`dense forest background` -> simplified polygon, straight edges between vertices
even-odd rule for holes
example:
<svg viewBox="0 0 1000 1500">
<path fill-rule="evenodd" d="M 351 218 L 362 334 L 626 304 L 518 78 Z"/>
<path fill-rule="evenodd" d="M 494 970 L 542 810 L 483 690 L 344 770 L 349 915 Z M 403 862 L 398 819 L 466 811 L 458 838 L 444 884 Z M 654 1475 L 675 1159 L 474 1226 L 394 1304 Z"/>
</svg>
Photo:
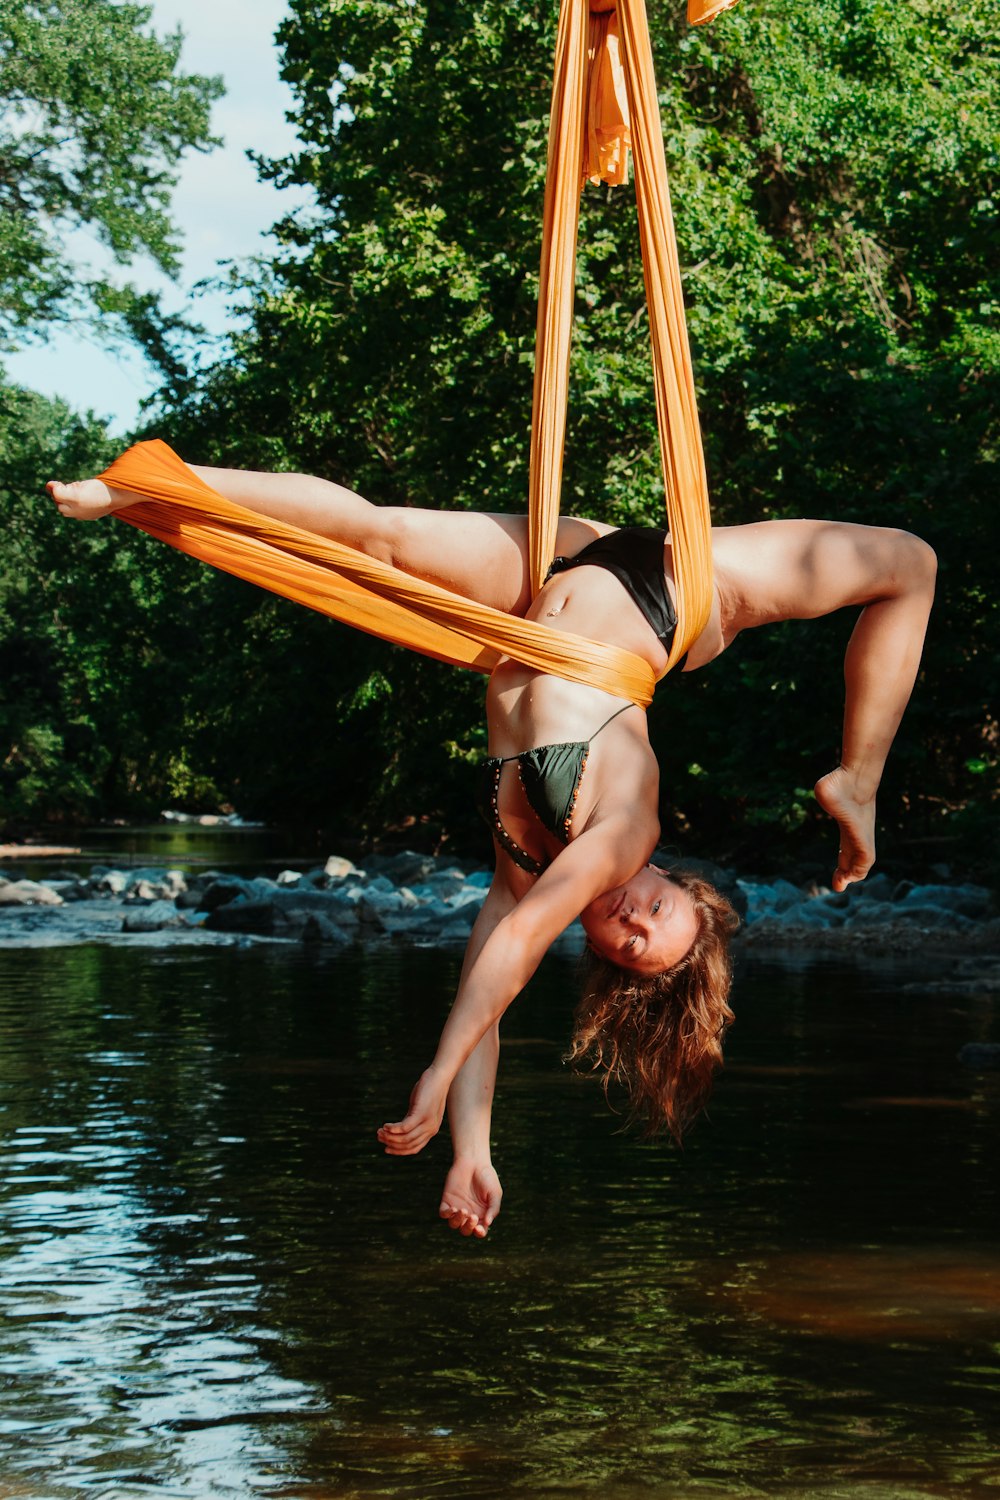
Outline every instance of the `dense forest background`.
<svg viewBox="0 0 1000 1500">
<path fill-rule="evenodd" d="M 183 74 L 176 43 L 153 38 L 144 9 L 107 0 L 0 1 L 0 338 L 8 347 L 69 317 L 140 343 L 163 377 L 144 427 L 200 461 L 305 470 L 345 481 L 377 502 L 524 510 L 536 287 L 555 0 L 293 0 L 278 37 L 281 66 L 297 97 L 298 151 L 258 170 L 312 190 L 313 206 L 279 225 L 280 253 L 237 274 L 233 289 L 244 305 L 225 356 L 206 369 L 184 357 L 193 335 L 122 280 L 83 285 L 64 255 L 65 227 L 85 223 L 126 266 L 139 252 L 175 264 L 168 192 L 182 151 L 208 148 L 215 81 Z M 1000 19 L 994 4 L 954 10 L 931 0 L 746 0 L 707 29 L 689 30 L 675 1 L 653 0 L 650 16 L 715 516 L 721 524 L 800 514 L 912 528 L 938 548 L 941 586 L 921 680 L 887 773 L 881 804 L 884 849 L 898 864 L 939 862 L 997 873 L 1000 533 L 998 518 Z M 482 848 L 467 794 L 482 751 L 482 681 L 387 647 L 190 563 L 117 522 L 60 525 L 40 491 L 46 478 L 96 472 L 113 454 L 99 421 L 7 383 L 0 388 L 0 821 L 9 835 L 52 821 L 147 816 L 170 804 L 324 827 L 330 837 Z M 814 852 L 820 829 L 809 788 L 837 759 L 845 617 L 749 634 L 708 671 L 666 681 L 651 712 L 667 842 L 755 868 Z M 588 188 L 584 194 L 564 509 L 615 523 L 658 520 L 663 506 L 632 190 Z"/>
</svg>

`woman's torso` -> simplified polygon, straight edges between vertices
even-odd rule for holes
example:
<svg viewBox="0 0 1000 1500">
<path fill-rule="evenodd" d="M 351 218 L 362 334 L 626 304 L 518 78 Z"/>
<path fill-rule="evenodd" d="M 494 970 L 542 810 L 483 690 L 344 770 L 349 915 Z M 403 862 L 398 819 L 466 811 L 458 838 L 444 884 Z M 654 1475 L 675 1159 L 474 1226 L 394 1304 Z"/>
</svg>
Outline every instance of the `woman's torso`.
<svg viewBox="0 0 1000 1500">
<path fill-rule="evenodd" d="M 480 807 L 501 849 L 529 875 L 536 875 L 558 853 L 558 849 L 627 803 L 636 846 L 650 847 L 658 829 L 655 760 L 648 743 L 644 712 L 619 697 L 505 660 L 492 674 L 487 695 L 490 763 L 484 768 Z M 580 565 L 552 574 L 525 614 L 554 629 L 619 646 L 644 659 L 659 676 L 666 666 L 669 639 L 662 641 L 624 583 L 604 566 Z M 712 647 L 718 605 L 711 621 L 689 653 L 688 670 L 717 654 Z M 669 609 L 673 605 L 673 577 L 669 542 L 663 532 L 662 571 Z M 594 526 L 602 537 L 615 528 Z"/>
</svg>

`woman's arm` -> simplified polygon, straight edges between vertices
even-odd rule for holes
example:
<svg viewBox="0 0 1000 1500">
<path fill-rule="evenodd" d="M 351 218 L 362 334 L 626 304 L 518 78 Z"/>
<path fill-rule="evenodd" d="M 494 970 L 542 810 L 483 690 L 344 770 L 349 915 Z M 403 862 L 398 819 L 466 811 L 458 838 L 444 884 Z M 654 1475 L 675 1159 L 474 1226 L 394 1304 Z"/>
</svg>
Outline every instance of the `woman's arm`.
<svg viewBox="0 0 1000 1500">
<path fill-rule="evenodd" d="M 636 873 L 650 855 L 653 846 L 637 848 L 635 822 L 621 816 L 602 820 L 566 847 L 509 914 L 499 921 L 464 974 L 453 1007 L 443 1030 L 435 1057 L 414 1088 L 404 1120 L 382 1126 L 377 1136 L 394 1155 L 414 1155 L 438 1132 L 451 1086 L 464 1064 L 527 983 L 553 941 L 595 897 Z"/>
<path fill-rule="evenodd" d="M 445 1182 L 439 1212 L 449 1226 L 465 1236 L 484 1238 L 499 1212 L 503 1192 L 491 1158 L 490 1136 L 493 1098 L 499 1057 L 499 1025 L 489 1029 L 456 1075 L 448 1096 L 447 1109 L 453 1148 L 453 1163 Z M 486 941 L 502 919 L 514 909 L 518 901 L 506 877 L 506 861 L 501 861 L 472 931 L 463 964 L 460 987 Z"/>
</svg>

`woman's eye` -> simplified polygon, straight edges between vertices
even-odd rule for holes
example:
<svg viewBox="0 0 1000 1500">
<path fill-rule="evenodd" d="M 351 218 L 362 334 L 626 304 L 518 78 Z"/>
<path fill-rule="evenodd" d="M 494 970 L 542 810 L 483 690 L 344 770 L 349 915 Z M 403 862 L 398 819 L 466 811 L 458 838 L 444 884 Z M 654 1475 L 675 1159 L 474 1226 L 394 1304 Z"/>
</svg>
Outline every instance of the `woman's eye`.
<svg viewBox="0 0 1000 1500">
<path fill-rule="evenodd" d="M 660 908 L 661 904 L 661 900 L 657 900 L 654 904 L 652 908 L 652 915 L 656 914 Z"/>
<path fill-rule="evenodd" d="M 627 950 L 631 949 L 635 946 L 637 939 L 637 935 L 632 935 L 628 940 L 625 946 Z"/>
</svg>

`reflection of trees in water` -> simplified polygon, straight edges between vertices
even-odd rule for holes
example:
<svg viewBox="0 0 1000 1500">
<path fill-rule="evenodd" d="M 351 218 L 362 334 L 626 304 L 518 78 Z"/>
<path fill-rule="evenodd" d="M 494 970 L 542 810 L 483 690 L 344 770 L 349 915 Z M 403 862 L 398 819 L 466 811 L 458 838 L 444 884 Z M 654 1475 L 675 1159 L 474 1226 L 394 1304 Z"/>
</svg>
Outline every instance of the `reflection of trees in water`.
<svg viewBox="0 0 1000 1500">
<path fill-rule="evenodd" d="M 422 1055 L 429 1052 L 457 979 L 458 956 L 376 949 L 339 958 L 288 947 L 185 953 L 97 947 L 0 954 L 7 1152 L 47 1150 L 39 1184 L 3 1177 L 5 1281 L 12 1289 L 0 1360 L 19 1380 L 18 1414 L 49 1425 L 46 1450 L 21 1443 L 15 1473 L 100 1462 L 112 1483 L 142 1472 L 187 1476 L 207 1498 L 218 1476 L 260 1485 L 277 1471 L 296 1492 L 503 1494 L 552 1487 L 618 1497 L 635 1485 L 673 1500 L 708 1484 L 732 1494 L 855 1483 L 974 1480 L 997 1447 L 989 1348 L 1000 1314 L 982 1245 L 996 1202 L 978 1083 L 949 1071 L 972 1014 L 857 967 L 749 965 L 738 980 L 729 1070 L 684 1152 L 619 1131 L 596 1085 L 562 1065 L 574 989 L 570 966 L 551 963 L 509 1017 L 497 1105 L 496 1152 L 508 1199 L 487 1243 L 458 1241 L 434 1221 L 447 1155 L 443 1141 L 407 1163 L 382 1157 L 373 1130 L 403 1099 Z M 55 1129 L 41 1149 L 12 1130 Z M 972 1108 L 937 1108 L 963 1087 Z"/>
</svg>

